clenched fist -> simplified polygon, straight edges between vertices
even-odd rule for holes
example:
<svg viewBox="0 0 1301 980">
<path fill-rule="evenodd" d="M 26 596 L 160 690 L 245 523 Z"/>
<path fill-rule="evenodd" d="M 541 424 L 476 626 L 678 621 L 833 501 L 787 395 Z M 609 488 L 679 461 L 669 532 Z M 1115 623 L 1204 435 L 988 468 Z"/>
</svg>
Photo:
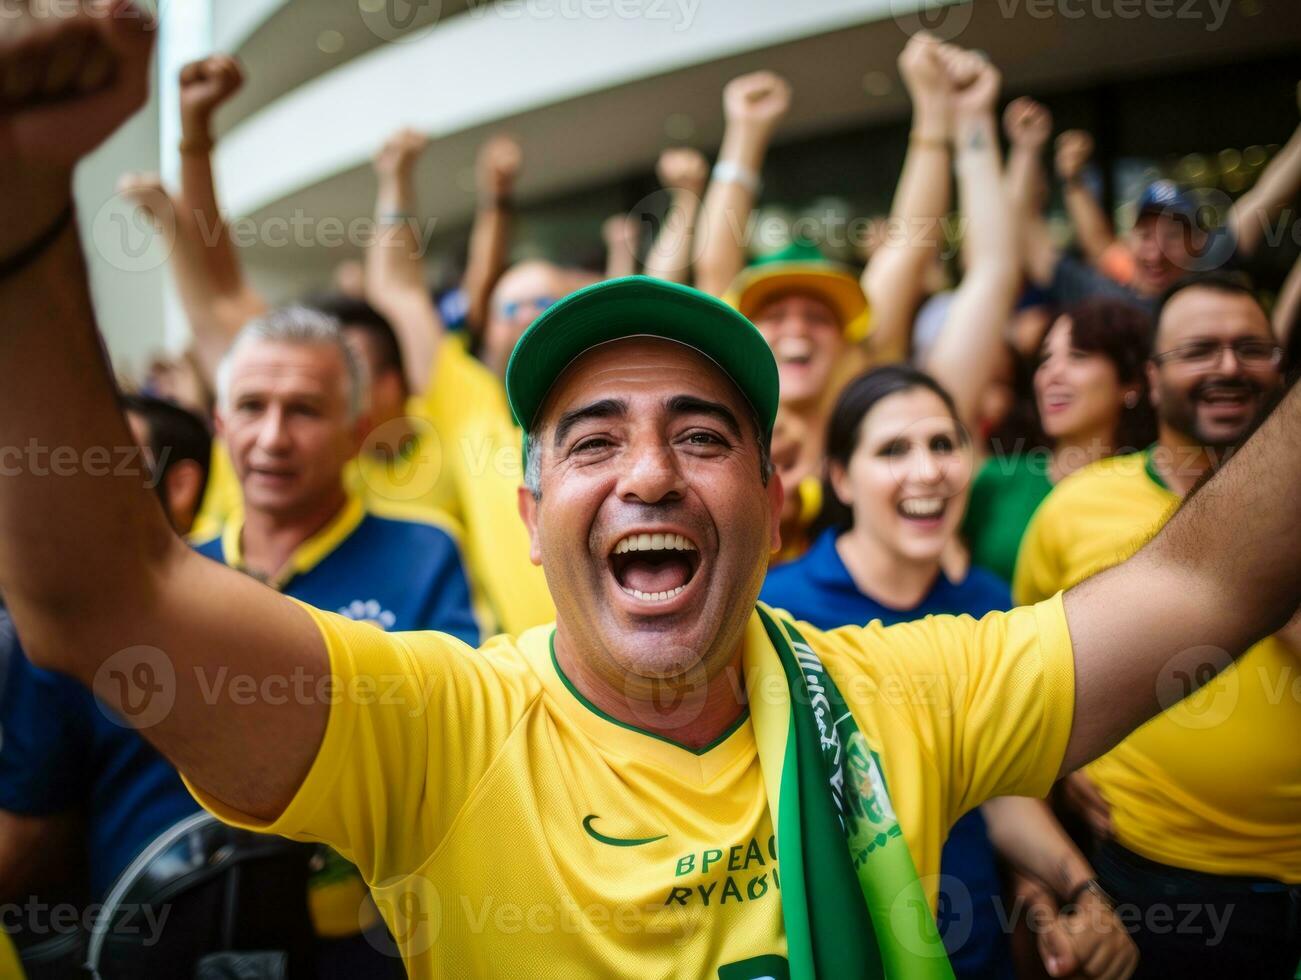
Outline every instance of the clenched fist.
<svg viewBox="0 0 1301 980">
<path fill-rule="evenodd" d="M 230 99 L 244 84 L 243 70 L 236 59 L 228 55 L 218 54 L 187 64 L 182 68 L 179 78 L 179 96 L 183 138 L 188 141 L 207 142 L 210 138 L 210 121 L 216 109 Z"/>
<path fill-rule="evenodd" d="M 723 97 L 726 121 L 730 124 L 746 124 L 755 126 L 770 134 L 788 111 L 791 103 L 791 89 L 786 80 L 776 73 L 764 70 L 744 75 L 730 81 L 724 88 Z"/>
<path fill-rule="evenodd" d="M 402 129 L 391 135 L 381 148 L 374 160 L 374 167 L 380 178 L 390 178 L 405 179 L 409 177 L 416 163 L 427 147 L 429 140 L 424 134 L 412 129 Z"/>
<path fill-rule="evenodd" d="M 1003 120 L 1004 133 L 1011 144 L 1039 151 L 1050 137 L 1053 123 L 1051 112 L 1044 105 L 1029 97 L 1021 97 L 1012 101 L 1004 111 Z"/>
<path fill-rule="evenodd" d="M 479 150 L 476 165 L 476 178 L 479 192 L 491 200 L 499 200 L 510 197 L 522 165 L 522 151 L 517 141 L 508 135 L 498 134 L 486 141 Z"/>
<path fill-rule="evenodd" d="M 709 174 L 708 164 L 704 156 L 695 149 L 682 147 L 667 149 L 660 155 L 656 169 L 657 176 L 662 186 L 671 190 L 682 190 L 698 196 L 703 194 Z"/>
<path fill-rule="evenodd" d="M 1094 146 L 1093 138 L 1085 131 L 1076 129 L 1063 132 L 1056 140 L 1055 167 L 1059 178 L 1066 181 L 1073 180 L 1079 177 L 1092 155 Z"/>
</svg>

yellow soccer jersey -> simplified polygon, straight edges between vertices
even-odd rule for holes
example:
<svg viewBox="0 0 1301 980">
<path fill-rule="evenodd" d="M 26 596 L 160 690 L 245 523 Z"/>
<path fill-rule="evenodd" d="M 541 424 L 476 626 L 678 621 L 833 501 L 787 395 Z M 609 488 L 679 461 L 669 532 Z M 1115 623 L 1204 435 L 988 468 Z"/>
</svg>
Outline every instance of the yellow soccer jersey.
<svg viewBox="0 0 1301 980">
<path fill-rule="evenodd" d="M 227 822 L 333 846 L 363 871 L 413 978 L 540 975 L 569 977 L 717 977 L 727 980 L 786 975 L 780 871 L 753 728 L 747 715 L 709 747 L 692 751 L 604 715 L 576 692 L 556 666 L 549 625 L 515 638 L 501 635 L 477 651 L 437 633 L 391 634 L 309 609 L 324 636 L 339 689 L 317 757 L 296 797 L 273 824 L 258 823 L 195 792 L 201 803 Z M 1060 598 L 984 619 L 937 617 L 885 629 L 878 624 L 823 633 L 801 623 L 800 630 L 831 673 L 882 766 L 896 812 L 933 911 L 942 844 L 953 820 L 989 797 L 1008 794 L 1044 795 L 1059 771 L 1073 712 L 1073 659 Z M 745 636 L 746 645 L 770 643 L 756 613 Z"/>
<path fill-rule="evenodd" d="M 1268 877 L 1301 883 L 1301 668 L 1301 662 L 1272 637 L 1251 648 L 1234 667 L 1142 727 L 1085 770 L 1110 805 L 1116 837 L 1122 845 L 1156 862 L 1210 873 Z M 1179 498 L 1162 484 L 1147 452 L 1098 462 L 1061 482 L 1038 508 L 1023 540 L 1016 567 L 1013 598 L 1021 604 L 1040 600 L 1128 557 L 1155 534 L 1174 511 Z M 1196 675 L 1202 656 L 1191 650 L 1187 671 L 1173 664 L 1158 693 L 1164 703 L 1173 703 L 1202 681 Z"/>
<path fill-rule="evenodd" d="M 466 562 L 475 586 L 483 591 L 501 629 L 513 635 L 552 620 L 556 614 L 542 570 L 530 562 L 528 533 L 518 512 L 518 489 L 522 483 L 521 434 L 513 422 L 501 382 L 486 367 L 469 354 L 458 338 L 448 338 L 439 348 L 425 400 L 424 412 L 440 438 L 444 466 L 456 495 L 455 515 L 463 525 Z"/>
</svg>

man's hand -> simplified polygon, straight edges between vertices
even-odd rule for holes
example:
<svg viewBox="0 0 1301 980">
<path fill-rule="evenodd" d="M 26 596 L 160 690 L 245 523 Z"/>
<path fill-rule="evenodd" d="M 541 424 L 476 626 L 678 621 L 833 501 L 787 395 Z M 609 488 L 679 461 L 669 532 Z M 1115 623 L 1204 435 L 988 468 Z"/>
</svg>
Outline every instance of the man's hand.
<svg viewBox="0 0 1301 980">
<path fill-rule="evenodd" d="M 517 141 L 505 134 L 498 134 L 483 144 L 479 151 L 476 164 L 476 180 L 480 195 L 487 202 L 498 203 L 511 197 L 522 165 L 522 150 Z"/>
<path fill-rule="evenodd" d="M 179 97 L 183 141 L 198 148 L 212 143 L 211 119 L 217 109 L 237 93 L 244 83 L 244 73 L 238 61 L 229 55 L 219 54 L 187 64 L 182 68 L 179 78 Z"/>
<path fill-rule="evenodd" d="M 1076 129 L 1064 132 L 1057 137 L 1055 155 L 1055 166 L 1058 177 L 1064 181 L 1071 181 L 1077 179 L 1092 156 L 1094 145 L 1093 137 L 1085 131 Z"/>
<path fill-rule="evenodd" d="M 899 71 L 913 104 L 925 101 L 940 101 L 948 98 L 952 91 L 952 85 L 939 58 L 939 52 L 942 45 L 938 38 L 929 32 L 921 31 L 912 36 L 899 56 L 898 63 Z"/>
<path fill-rule="evenodd" d="M 1065 777 L 1060 783 L 1063 801 L 1084 820 L 1094 835 L 1100 840 L 1110 839 L 1114 832 L 1109 805 L 1090 778 L 1081 771 L 1076 771 Z"/>
<path fill-rule="evenodd" d="M 392 135 L 383 145 L 373 161 L 376 172 L 381 180 L 396 180 L 405 181 L 409 179 L 417 162 L 428 146 L 430 141 L 424 134 L 412 129 L 402 129 Z"/>
<path fill-rule="evenodd" d="M 992 113 L 1001 87 L 1001 73 L 988 59 L 978 52 L 965 50 L 949 45 L 941 45 L 937 55 L 953 90 L 952 102 L 956 117 L 969 118 Z"/>
<path fill-rule="evenodd" d="M 0 256 L 12 255 L 50 226 L 71 199 L 70 173 L 75 164 L 96 148 L 146 101 L 148 89 L 148 64 L 153 41 L 152 21 L 127 0 L 99 1 L 87 8 L 29 0 L 12 4 L 0 23 L 0 78 L 6 79 L 0 98 L 0 181 L 6 189 L 0 211 Z"/>
<path fill-rule="evenodd" d="M 1131 975 L 1138 964 L 1139 956 L 1137 948 L 1112 908 L 1090 891 L 1084 892 L 1076 905 L 1066 910 L 1062 909 L 1056 897 L 1037 881 L 1018 877 L 1017 896 L 1026 902 L 1026 914 L 1035 935 L 1040 956 L 1049 975 L 1053 977 L 1084 978 L 1088 980 L 1123 980 Z"/>
<path fill-rule="evenodd" d="M 709 176 L 709 166 L 704 156 L 694 148 L 680 147 L 667 149 L 661 154 L 657 163 L 656 173 L 661 185 L 670 190 L 687 192 L 699 198 L 703 193 Z"/>
<path fill-rule="evenodd" d="M 1051 136 L 1053 121 L 1051 113 L 1046 106 L 1031 98 L 1023 96 L 1012 101 L 1006 108 L 1003 115 L 1003 129 L 1008 140 L 1013 146 L 1039 152 Z"/>
<path fill-rule="evenodd" d="M 791 103 L 791 88 L 785 79 L 773 72 L 764 70 L 744 75 L 734 79 L 726 85 L 723 92 L 724 112 L 728 126 L 750 127 L 767 136 L 771 135 L 788 111 Z"/>
</svg>

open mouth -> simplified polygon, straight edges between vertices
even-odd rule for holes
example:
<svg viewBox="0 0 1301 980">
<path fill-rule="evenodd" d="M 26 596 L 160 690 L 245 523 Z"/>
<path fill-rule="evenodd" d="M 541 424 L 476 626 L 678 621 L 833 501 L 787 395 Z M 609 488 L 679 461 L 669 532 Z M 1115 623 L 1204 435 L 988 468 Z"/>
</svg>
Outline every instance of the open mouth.
<svg viewBox="0 0 1301 980">
<path fill-rule="evenodd" d="M 943 516 L 947 507 L 947 502 L 944 498 L 936 497 L 903 498 L 896 507 L 900 515 L 910 521 L 931 525 L 938 523 Z"/>
<path fill-rule="evenodd" d="M 700 567 L 700 554 L 696 544 L 680 533 L 631 533 L 618 541 L 609 558 L 611 571 L 622 592 L 644 602 L 667 602 L 683 593 Z"/>
<path fill-rule="evenodd" d="M 783 338 L 776 346 L 774 353 L 780 365 L 807 366 L 812 360 L 814 352 L 812 343 L 804 338 Z"/>
</svg>

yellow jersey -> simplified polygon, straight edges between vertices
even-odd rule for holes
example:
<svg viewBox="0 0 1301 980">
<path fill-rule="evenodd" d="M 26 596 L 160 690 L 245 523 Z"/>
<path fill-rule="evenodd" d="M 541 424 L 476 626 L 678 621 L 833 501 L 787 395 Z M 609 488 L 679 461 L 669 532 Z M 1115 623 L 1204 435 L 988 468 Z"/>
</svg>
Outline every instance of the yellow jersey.
<svg viewBox="0 0 1301 980">
<path fill-rule="evenodd" d="M 228 823 L 332 846 L 361 869 L 413 978 L 539 975 L 574 977 L 715 977 L 732 980 L 785 975 L 786 940 L 781 909 L 781 872 L 753 728 L 747 712 L 712 744 L 695 751 L 600 712 L 575 689 L 556 664 L 551 625 L 494 639 L 477 651 L 439 633 L 388 633 L 309 608 L 325 640 L 338 689 L 318 756 L 291 803 L 269 824 L 228 809 L 191 786 L 199 802 Z M 984 617 L 937 617 L 887 628 L 875 624 L 823 633 L 803 623 L 798 627 L 831 674 L 881 766 L 898 819 L 934 914 L 942 843 L 958 816 L 994 795 L 1046 793 L 1059 771 L 1069 737 L 1074 701 L 1073 658 L 1060 597 L 1039 605 Z M 771 643 L 756 612 L 743 639 L 747 645 Z"/>
<path fill-rule="evenodd" d="M 530 561 L 530 538 L 519 514 L 518 491 L 522 483 L 522 434 L 513 421 L 501 381 L 467 351 L 459 337 L 449 337 L 440 345 L 422 409 L 440 440 L 442 464 L 456 500 L 451 513 L 461 524 L 467 565 L 474 585 L 483 593 L 500 629 L 513 635 L 552 620 L 556 614 L 542 570 Z"/>
<path fill-rule="evenodd" d="M 1159 863 L 1215 874 L 1266 877 L 1301 883 L 1301 662 L 1277 639 L 1269 638 L 1249 649 L 1235 665 L 1181 701 L 1202 679 L 1196 676 L 1203 657 L 1191 650 L 1187 671 L 1174 663 L 1157 691 L 1163 703 L 1174 704 L 1085 769 L 1110 806 L 1116 839 L 1125 847 Z M 1163 484 L 1148 452 L 1100 461 L 1062 481 L 1038 508 L 1025 534 L 1016 564 L 1013 598 L 1020 603 L 1033 602 L 1067 588 L 1131 555 L 1156 533 L 1177 507 L 1180 499 Z"/>
</svg>

